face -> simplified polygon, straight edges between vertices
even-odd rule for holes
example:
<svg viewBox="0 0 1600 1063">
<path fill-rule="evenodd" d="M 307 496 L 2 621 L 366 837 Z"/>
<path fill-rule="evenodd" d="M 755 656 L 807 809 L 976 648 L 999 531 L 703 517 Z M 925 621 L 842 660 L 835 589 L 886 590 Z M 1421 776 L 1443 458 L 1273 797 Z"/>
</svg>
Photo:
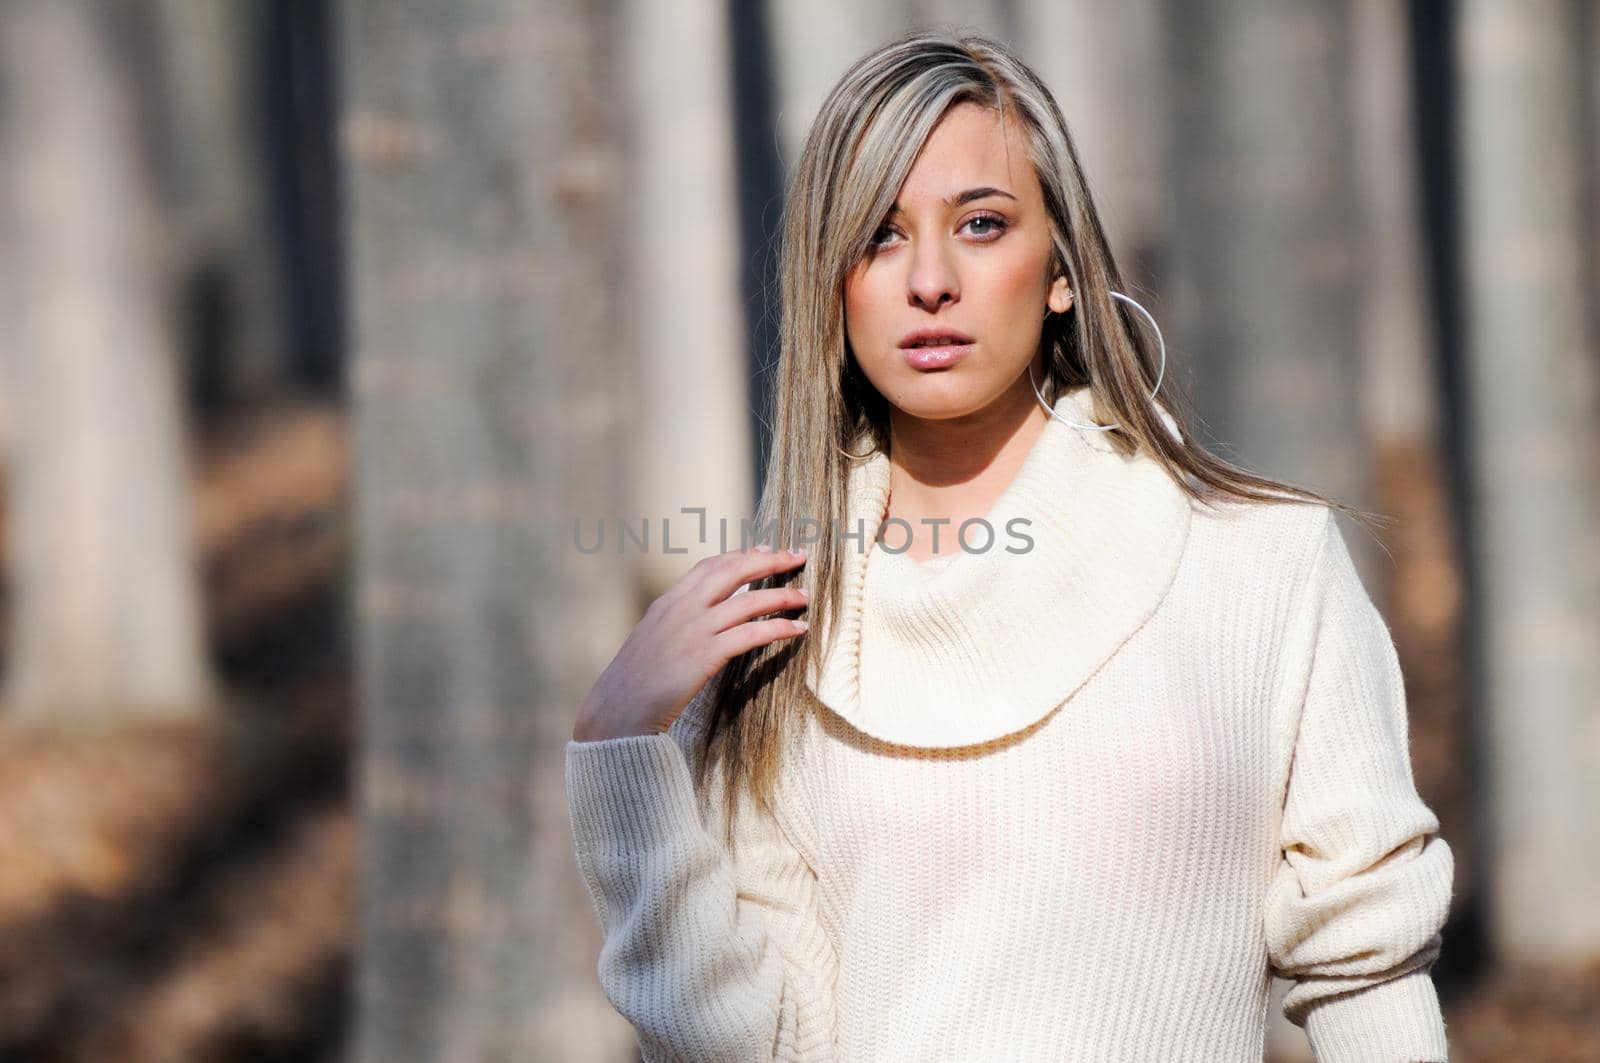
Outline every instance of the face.
<svg viewBox="0 0 1600 1063">
<path fill-rule="evenodd" d="M 1066 279 L 1047 276 L 1052 250 L 1051 230 L 1042 192 L 1022 134 L 1016 126 L 1003 127 L 996 111 L 964 102 L 949 111 L 933 131 L 898 194 L 895 208 L 872 238 L 873 247 L 852 272 L 845 285 L 846 334 L 864 375 L 895 409 L 917 418 L 947 419 L 979 412 L 1020 392 L 1034 402 L 1026 370 L 1039 352 L 1046 309 L 1064 312 L 1072 303 Z M 911 346 L 917 329 L 951 333 L 958 345 L 919 349 Z"/>
</svg>

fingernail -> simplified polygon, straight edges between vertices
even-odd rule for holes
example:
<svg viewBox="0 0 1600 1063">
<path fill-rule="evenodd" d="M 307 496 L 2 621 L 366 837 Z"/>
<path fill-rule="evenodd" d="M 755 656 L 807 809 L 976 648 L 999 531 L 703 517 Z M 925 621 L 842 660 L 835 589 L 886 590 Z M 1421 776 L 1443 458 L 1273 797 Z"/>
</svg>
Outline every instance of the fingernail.
<svg viewBox="0 0 1600 1063">
<path fill-rule="evenodd" d="M 809 623 L 803 620 L 795 620 L 793 622 L 797 630 L 801 632 L 809 630 Z"/>
<path fill-rule="evenodd" d="M 798 588 L 798 592 L 803 598 L 808 599 L 810 598 L 810 593 L 808 589 L 801 587 L 803 588 Z"/>
<path fill-rule="evenodd" d="M 770 553 L 772 549 L 771 546 L 764 543 L 759 543 L 754 546 L 755 552 Z"/>
<path fill-rule="evenodd" d="M 804 558 L 807 556 L 806 551 L 802 548 L 791 548 L 790 553 L 795 556 L 800 558 Z"/>
</svg>

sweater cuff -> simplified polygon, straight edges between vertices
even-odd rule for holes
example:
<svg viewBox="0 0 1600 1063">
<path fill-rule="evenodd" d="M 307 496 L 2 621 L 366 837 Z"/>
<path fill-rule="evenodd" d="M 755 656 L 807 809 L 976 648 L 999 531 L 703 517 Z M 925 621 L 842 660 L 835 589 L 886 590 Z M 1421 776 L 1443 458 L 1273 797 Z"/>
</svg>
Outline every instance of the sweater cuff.
<svg viewBox="0 0 1600 1063">
<path fill-rule="evenodd" d="M 702 827 L 693 781 L 683 751 L 669 732 L 585 741 L 569 740 L 566 748 L 565 777 L 574 848 L 580 853 L 641 852 L 667 840 L 700 831 Z"/>
<path fill-rule="evenodd" d="M 1439 1002 L 1428 966 L 1377 985 L 1324 999 L 1307 1010 L 1304 1026 L 1317 1063 L 1442 1063 L 1448 1059 L 1446 1035 Z"/>
</svg>

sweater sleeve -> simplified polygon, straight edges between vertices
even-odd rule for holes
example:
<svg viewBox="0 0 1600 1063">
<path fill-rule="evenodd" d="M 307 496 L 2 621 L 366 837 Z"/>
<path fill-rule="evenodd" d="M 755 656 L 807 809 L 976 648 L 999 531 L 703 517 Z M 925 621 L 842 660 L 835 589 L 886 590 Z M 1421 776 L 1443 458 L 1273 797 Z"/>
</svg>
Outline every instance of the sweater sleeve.
<svg viewBox="0 0 1600 1063">
<path fill-rule="evenodd" d="M 1292 756 L 1284 790 L 1279 839 L 1281 856 L 1269 887 L 1265 918 L 1269 955 L 1275 973 L 1293 982 L 1282 1004 L 1285 1017 L 1304 1028 L 1318 1063 L 1353 1061 L 1431 1061 L 1447 1059 L 1445 1028 L 1430 969 L 1442 945 L 1442 929 L 1452 897 L 1453 857 L 1434 814 L 1415 790 L 1409 750 L 1407 707 L 1398 659 L 1388 628 L 1366 592 L 1331 513 L 1319 506 L 1320 541 L 1290 628 L 1291 660 L 1301 660 Z"/>
<path fill-rule="evenodd" d="M 723 842 L 720 777 L 701 788 L 694 780 L 696 722 L 688 710 L 664 733 L 567 744 L 566 781 L 576 860 L 604 934 L 598 965 L 599 982 L 610 1003 L 633 1025 L 644 1060 L 747 1061 L 773 1059 L 804 1061 L 833 1059 L 835 957 L 818 917 L 815 875 L 778 823 L 741 800 L 731 852 Z"/>
</svg>

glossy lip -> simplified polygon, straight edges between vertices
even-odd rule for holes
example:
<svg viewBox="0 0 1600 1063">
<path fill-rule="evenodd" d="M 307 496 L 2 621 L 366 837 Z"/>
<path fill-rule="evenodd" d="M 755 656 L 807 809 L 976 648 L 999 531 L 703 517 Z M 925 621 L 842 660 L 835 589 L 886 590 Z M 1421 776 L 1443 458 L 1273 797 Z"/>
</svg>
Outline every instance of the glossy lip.
<svg viewBox="0 0 1600 1063">
<path fill-rule="evenodd" d="M 973 342 L 940 346 L 903 348 L 903 354 L 908 365 L 914 369 L 923 370 L 945 369 L 954 366 L 964 359 L 976 346 Z"/>
</svg>

